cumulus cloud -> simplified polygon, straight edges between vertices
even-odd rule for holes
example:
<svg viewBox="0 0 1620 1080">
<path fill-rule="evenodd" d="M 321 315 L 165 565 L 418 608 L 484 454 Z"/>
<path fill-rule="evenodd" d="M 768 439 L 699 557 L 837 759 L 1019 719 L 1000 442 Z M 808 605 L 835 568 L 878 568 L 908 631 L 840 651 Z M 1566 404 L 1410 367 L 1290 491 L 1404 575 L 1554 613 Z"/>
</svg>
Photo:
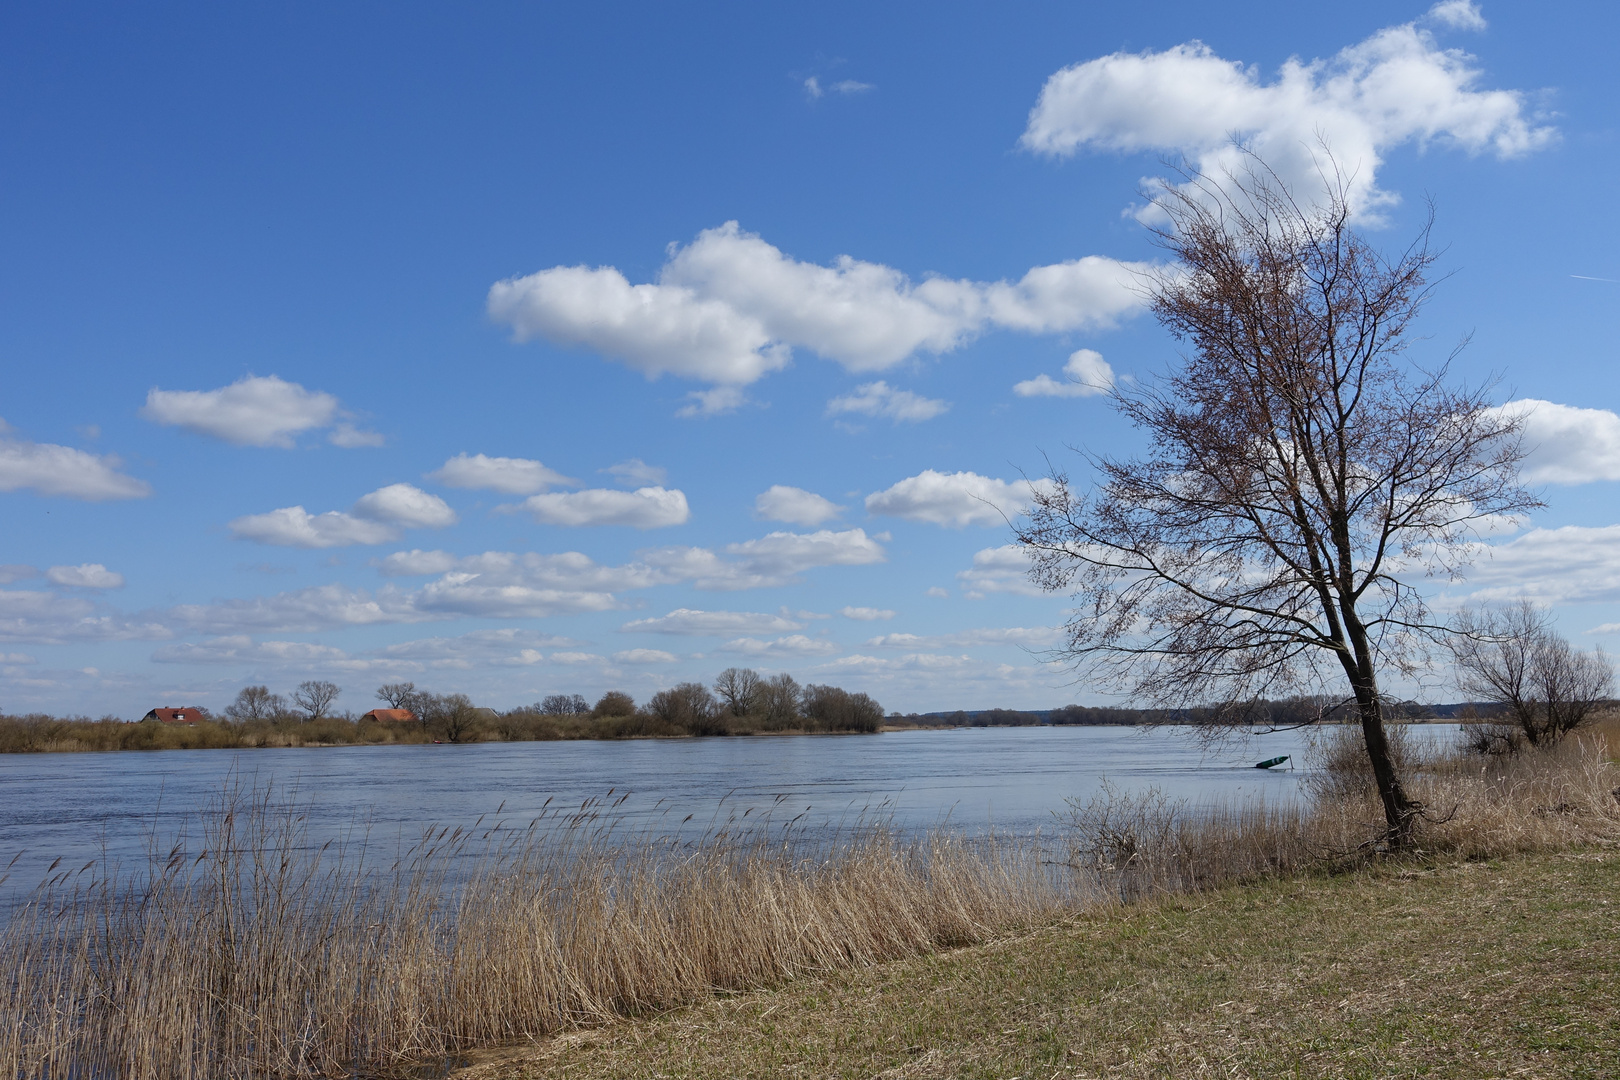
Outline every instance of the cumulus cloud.
<svg viewBox="0 0 1620 1080">
<path fill-rule="evenodd" d="M 1429 32 L 1412 23 L 1387 28 L 1325 60 L 1288 59 L 1269 83 L 1257 67 L 1222 58 L 1201 42 L 1191 42 L 1159 52 L 1118 53 L 1066 67 L 1049 77 L 1029 117 L 1022 145 L 1035 152 L 1067 157 L 1082 150 L 1180 154 L 1206 176 L 1219 177 L 1244 167 L 1232 137 L 1238 136 L 1305 199 L 1320 188 L 1318 149 L 1325 142 L 1344 171 L 1357 175 L 1351 207 L 1367 218 L 1397 199 L 1377 187 L 1377 172 L 1390 150 L 1406 144 L 1452 146 L 1471 154 L 1487 152 L 1509 159 L 1548 145 L 1556 137 L 1552 127 L 1538 125 L 1519 91 L 1479 89 L 1483 73 L 1465 52 L 1440 47 Z M 1458 27 L 1484 24 L 1471 4 L 1442 2 L 1429 12 L 1433 19 Z"/>
<path fill-rule="evenodd" d="M 747 393 L 739 387 L 722 385 L 706 390 L 689 392 L 686 396 L 687 403 L 677 410 L 676 415 L 682 418 L 708 418 L 728 414 L 751 402 Z"/>
<path fill-rule="evenodd" d="M 1114 374 L 1110 366 L 1099 353 L 1089 349 L 1080 349 L 1071 354 L 1063 369 L 1065 378 L 1061 381 L 1043 373 L 1033 379 L 1017 382 L 1012 389 L 1020 396 L 1081 397 L 1106 394 L 1112 392 L 1115 382 Z"/>
<path fill-rule="evenodd" d="M 788 583 L 807 570 L 820 567 L 868 565 L 884 561 L 886 556 L 880 544 L 860 528 L 841 531 L 823 530 L 808 534 L 773 532 L 761 538 L 727 545 L 721 550 L 730 559 L 723 559 L 698 549 L 687 549 L 666 565 L 683 567 L 698 588 L 728 590 L 775 586 Z M 648 561 L 654 561 L 654 553 L 648 553 Z"/>
<path fill-rule="evenodd" d="M 663 650 L 639 648 L 612 653 L 613 662 L 634 665 L 640 665 L 670 663 L 679 659 L 673 654 Z"/>
<path fill-rule="evenodd" d="M 777 484 L 755 497 L 755 515 L 764 519 L 812 527 L 839 516 L 844 508 L 824 497 L 801 488 Z"/>
<path fill-rule="evenodd" d="M 851 79 L 841 80 L 824 85 L 817 76 L 812 75 L 804 80 L 803 85 L 807 97 L 815 101 L 829 93 L 846 96 L 867 92 L 875 88 L 873 84 L 864 83 Z"/>
<path fill-rule="evenodd" d="M 1532 484 L 1576 485 L 1603 480 L 1620 480 L 1620 416 L 1610 410 L 1573 407 L 1536 399 L 1520 399 L 1500 407 L 1498 412 L 1522 418 L 1524 446 L 1528 452 L 1522 472 L 1525 481 Z"/>
<path fill-rule="evenodd" d="M 571 639 L 520 628 L 501 628 L 476 631 L 453 637 L 431 637 L 392 644 L 371 654 L 380 661 L 420 668 L 469 669 L 482 666 L 523 667 L 543 661 L 546 657 L 540 650 L 577 647 L 580 643 Z"/>
<path fill-rule="evenodd" d="M 940 635 L 918 635 L 906 633 L 895 633 L 878 636 L 866 642 L 867 647 L 894 648 L 956 648 L 1007 645 L 1023 647 L 1041 647 L 1054 644 L 1062 639 L 1062 630 L 1055 628 L 1002 627 L 998 628 L 981 628 Z"/>
<path fill-rule="evenodd" d="M 667 483 L 667 469 L 650 465 L 639 458 L 633 458 L 599 470 L 612 476 L 620 483 L 630 487 L 663 486 Z"/>
<path fill-rule="evenodd" d="M 404 527 L 429 528 L 445 527 L 456 523 L 457 516 L 443 500 L 406 483 L 396 483 L 379 489 L 360 498 L 354 505 L 354 512 L 359 516 Z"/>
<path fill-rule="evenodd" d="M 1000 526 L 1024 511 L 1036 487 L 1026 480 L 1008 482 L 970 472 L 943 473 L 930 469 L 898 482 L 888 489 L 868 495 L 864 504 L 869 513 L 958 528 L 969 525 Z"/>
<path fill-rule="evenodd" d="M 271 545 L 318 549 L 342 546 L 380 544 L 396 539 L 398 533 L 390 524 L 363 519 L 337 510 L 313 515 L 300 505 L 237 518 L 227 524 L 234 538 Z"/>
<path fill-rule="evenodd" d="M 1426 17 L 1455 29 L 1474 31 L 1483 31 L 1488 25 L 1482 14 L 1478 4 L 1471 0 L 1442 0 L 1430 8 Z"/>
<path fill-rule="evenodd" d="M 1506 542 L 1478 546 L 1475 564 L 1464 573 L 1462 585 L 1455 587 L 1447 600 L 1502 602 L 1524 597 L 1547 604 L 1620 600 L 1620 524 L 1602 527 L 1570 526 L 1532 529 Z"/>
<path fill-rule="evenodd" d="M 4 421 L 0 421 L 0 492 L 30 489 L 42 495 L 70 497 L 88 501 L 98 501 L 146 497 L 152 492 L 149 484 L 119 472 L 122 463 L 113 455 L 97 455 L 57 444 L 37 443 L 12 435 Z"/>
<path fill-rule="evenodd" d="M 984 283 L 931 277 L 917 284 L 895 269 L 842 256 L 831 267 L 797 260 L 731 221 L 672 251 L 656 282 L 633 285 L 614 267 L 556 267 L 494 284 L 487 299 L 490 317 L 511 326 L 518 340 L 543 338 L 559 344 L 581 346 L 621 361 L 651 378 L 669 374 L 731 387 L 729 394 L 695 403 L 693 414 L 726 410 L 741 404 L 739 388 L 789 364 L 793 348 L 806 348 L 855 372 L 883 371 L 920 351 L 948 353 L 992 326 L 1042 334 L 1109 325 L 1140 308 L 1142 301 L 1132 283 L 1141 266 L 1094 256 L 1033 269 L 1017 282 Z"/>
<path fill-rule="evenodd" d="M 649 529 L 683 524 L 691 517 L 685 494 L 679 490 L 653 486 L 627 491 L 611 489 L 588 489 L 576 492 L 538 494 L 517 505 L 532 515 L 539 523 L 569 526 L 592 526 L 613 525 Z"/>
<path fill-rule="evenodd" d="M 176 606 L 167 612 L 172 621 L 201 631 L 225 635 L 244 633 L 307 633 L 346 627 L 420 622 L 445 616 L 416 609 L 414 595 L 388 586 L 373 593 L 336 584 L 328 584 L 264 596 Z"/>
<path fill-rule="evenodd" d="M 624 624 L 619 630 L 626 632 L 645 632 L 689 636 L 723 636 L 729 634 L 755 634 L 801 630 L 802 624 L 780 615 L 751 612 L 711 611 L 681 608 L 670 612 L 665 616 L 635 620 Z"/>
<path fill-rule="evenodd" d="M 913 392 L 890 387 L 885 381 L 880 380 L 858 386 L 854 393 L 833 398 L 827 404 L 826 415 L 856 414 L 890 419 L 896 422 L 919 422 L 934 418 L 949 410 L 951 404 L 942 400 L 926 398 Z"/>
<path fill-rule="evenodd" d="M 38 569 L 32 566 L 20 564 L 2 564 L 0 568 L 0 585 L 6 585 L 21 580 L 32 578 L 39 575 Z"/>
<path fill-rule="evenodd" d="M 1018 544 L 1008 544 L 979 550 L 974 555 L 971 568 L 956 574 L 969 598 L 978 598 L 988 593 L 996 593 L 1027 596 L 1043 596 L 1048 595 L 1029 579 L 1030 564 L 1027 554 Z"/>
<path fill-rule="evenodd" d="M 198 643 L 180 643 L 157 649 L 151 656 L 153 662 L 183 664 L 227 664 L 281 667 L 294 666 L 301 668 L 317 667 L 326 668 L 348 660 L 348 654 L 336 647 L 306 642 L 278 641 L 255 641 L 250 635 L 226 635 Z"/>
<path fill-rule="evenodd" d="M 384 543 L 397 539 L 399 527 L 444 527 L 456 523 L 457 517 L 444 500 L 401 482 L 378 489 L 358 499 L 351 512 L 331 511 L 313 515 L 300 505 L 237 518 L 227 524 L 234 538 L 272 545 L 314 549 Z"/>
<path fill-rule="evenodd" d="M 839 646 L 832 642 L 808 637 L 802 633 L 769 640 L 747 637 L 730 640 L 719 646 L 718 651 L 741 654 L 752 658 L 767 659 L 781 657 L 825 656 L 839 651 Z"/>
<path fill-rule="evenodd" d="M 385 576 L 419 576 L 443 574 L 455 568 L 459 557 L 441 550 L 424 551 L 419 548 L 406 552 L 396 552 L 387 556 L 378 563 L 379 572 Z"/>
<path fill-rule="evenodd" d="M 121 574 L 109 570 L 102 564 L 87 563 L 74 566 L 63 565 L 50 567 L 45 573 L 45 577 L 50 583 L 61 586 L 102 590 L 122 588 L 126 582 Z"/>
<path fill-rule="evenodd" d="M 463 452 L 446 461 L 440 468 L 425 475 L 427 479 L 451 488 L 491 490 L 508 495 L 531 495 L 556 486 L 572 486 L 577 482 L 545 466 L 537 460 L 506 457 L 491 457 L 484 454 L 469 455 Z"/>
<path fill-rule="evenodd" d="M 848 618 L 860 621 L 871 621 L 892 619 L 896 614 L 894 610 L 866 607 L 845 606 L 839 613 Z"/>
<path fill-rule="evenodd" d="M 360 431 L 347 420 L 336 397 L 273 376 L 263 377 L 249 375 L 226 387 L 205 391 L 168 391 L 152 388 L 139 415 L 158 424 L 178 427 L 243 446 L 291 448 L 296 436 L 304 432 L 331 427 L 330 442 L 345 448 L 381 445 L 383 439 L 375 433 Z"/>
<path fill-rule="evenodd" d="M 173 636 L 169 627 L 155 619 L 135 618 L 113 612 L 86 597 L 50 591 L 0 590 L 0 641 L 22 641 L 46 644 L 93 641 L 130 640 L 162 640 Z"/>
</svg>

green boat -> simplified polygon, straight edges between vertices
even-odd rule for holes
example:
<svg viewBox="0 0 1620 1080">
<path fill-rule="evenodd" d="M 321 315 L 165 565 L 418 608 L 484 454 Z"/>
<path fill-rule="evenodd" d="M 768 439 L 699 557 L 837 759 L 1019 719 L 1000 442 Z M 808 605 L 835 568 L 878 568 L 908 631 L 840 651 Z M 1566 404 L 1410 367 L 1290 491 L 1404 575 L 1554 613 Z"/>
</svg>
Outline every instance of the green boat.
<svg viewBox="0 0 1620 1080">
<path fill-rule="evenodd" d="M 1283 763 L 1289 760 L 1289 755 L 1283 755 L 1257 763 L 1254 768 L 1263 769 L 1270 769 Z"/>
</svg>

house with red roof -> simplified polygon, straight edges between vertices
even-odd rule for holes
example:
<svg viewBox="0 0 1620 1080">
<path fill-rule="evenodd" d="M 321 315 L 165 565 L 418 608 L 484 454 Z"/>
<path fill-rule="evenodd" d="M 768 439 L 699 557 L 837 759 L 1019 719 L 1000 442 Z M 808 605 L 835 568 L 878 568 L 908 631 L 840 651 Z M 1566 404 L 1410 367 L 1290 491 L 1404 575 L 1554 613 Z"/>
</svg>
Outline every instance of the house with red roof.
<svg viewBox="0 0 1620 1080">
<path fill-rule="evenodd" d="M 142 718 L 143 722 L 148 721 L 154 721 L 171 724 L 182 724 L 190 726 L 209 718 L 201 709 L 193 707 L 181 708 L 155 708 L 151 710 Z"/>
<path fill-rule="evenodd" d="M 369 711 L 362 715 L 361 719 L 387 723 L 392 722 L 413 722 L 417 720 L 416 714 L 409 709 L 377 708 Z"/>
</svg>

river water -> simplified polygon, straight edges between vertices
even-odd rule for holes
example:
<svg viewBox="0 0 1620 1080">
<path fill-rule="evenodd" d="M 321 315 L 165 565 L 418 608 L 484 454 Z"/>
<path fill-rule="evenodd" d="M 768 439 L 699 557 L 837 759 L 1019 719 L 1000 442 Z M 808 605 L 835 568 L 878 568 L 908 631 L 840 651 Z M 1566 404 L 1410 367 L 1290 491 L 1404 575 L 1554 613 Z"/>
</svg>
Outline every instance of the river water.
<svg viewBox="0 0 1620 1080">
<path fill-rule="evenodd" d="M 1025 834 L 1050 827 L 1067 800 L 1095 797 L 1106 783 L 1123 792 L 1151 789 L 1196 803 L 1220 803 L 1260 796 L 1273 804 L 1298 798 L 1309 732 L 1280 732 L 1207 747 L 1177 728 L 1029 727 L 883 733 L 870 736 L 804 736 L 278 749 L 0 755 L 0 842 L 1 906 L 28 893 L 57 857 L 69 868 L 105 854 L 128 865 L 142 860 L 154 835 L 161 842 L 232 782 L 248 787 L 269 785 L 308 808 L 311 834 L 317 842 L 363 822 L 373 839 L 415 840 L 428 825 L 468 825 L 485 814 L 523 825 L 545 806 L 571 806 L 612 793 L 613 813 L 629 829 L 668 833 L 698 830 L 750 813 L 781 823 L 799 816 L 800 828 L 831 829 L 876 813 L 906 831 L 938 826 Z M 1452 725 L 1428 725 L 1414 730 L 1430 740 L 1448 738 Z M 1286 754 L 1293 760 L 1270 772 L 1253 768 L 1254 762 Z"/>
</svg>

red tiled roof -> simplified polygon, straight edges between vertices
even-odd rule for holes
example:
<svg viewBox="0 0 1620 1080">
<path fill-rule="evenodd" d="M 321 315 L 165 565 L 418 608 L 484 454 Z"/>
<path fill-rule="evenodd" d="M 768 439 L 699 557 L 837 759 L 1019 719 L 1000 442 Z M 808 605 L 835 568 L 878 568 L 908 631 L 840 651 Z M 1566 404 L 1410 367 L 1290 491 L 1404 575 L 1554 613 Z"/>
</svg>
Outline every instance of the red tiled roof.
<svg viewBox="0 0 1620 1080">
<path fill-rule="evenodd" d="M 204 717 L 200 710 L 188 707 L 180 708 L 155 708 L 149 711 L 143 719 L 151 719 L 166 723 L 177 723 L 190 724 L 202 721 Z"/>
<path fill-rule="evenodd" d="M 381 708 L 371 710 L 364 714 L 362 720 L 367 718 L 381 722 L 407 722 L 417 720 L 416 714 L 408 709 L 398 709 Z"/>
</svg>

